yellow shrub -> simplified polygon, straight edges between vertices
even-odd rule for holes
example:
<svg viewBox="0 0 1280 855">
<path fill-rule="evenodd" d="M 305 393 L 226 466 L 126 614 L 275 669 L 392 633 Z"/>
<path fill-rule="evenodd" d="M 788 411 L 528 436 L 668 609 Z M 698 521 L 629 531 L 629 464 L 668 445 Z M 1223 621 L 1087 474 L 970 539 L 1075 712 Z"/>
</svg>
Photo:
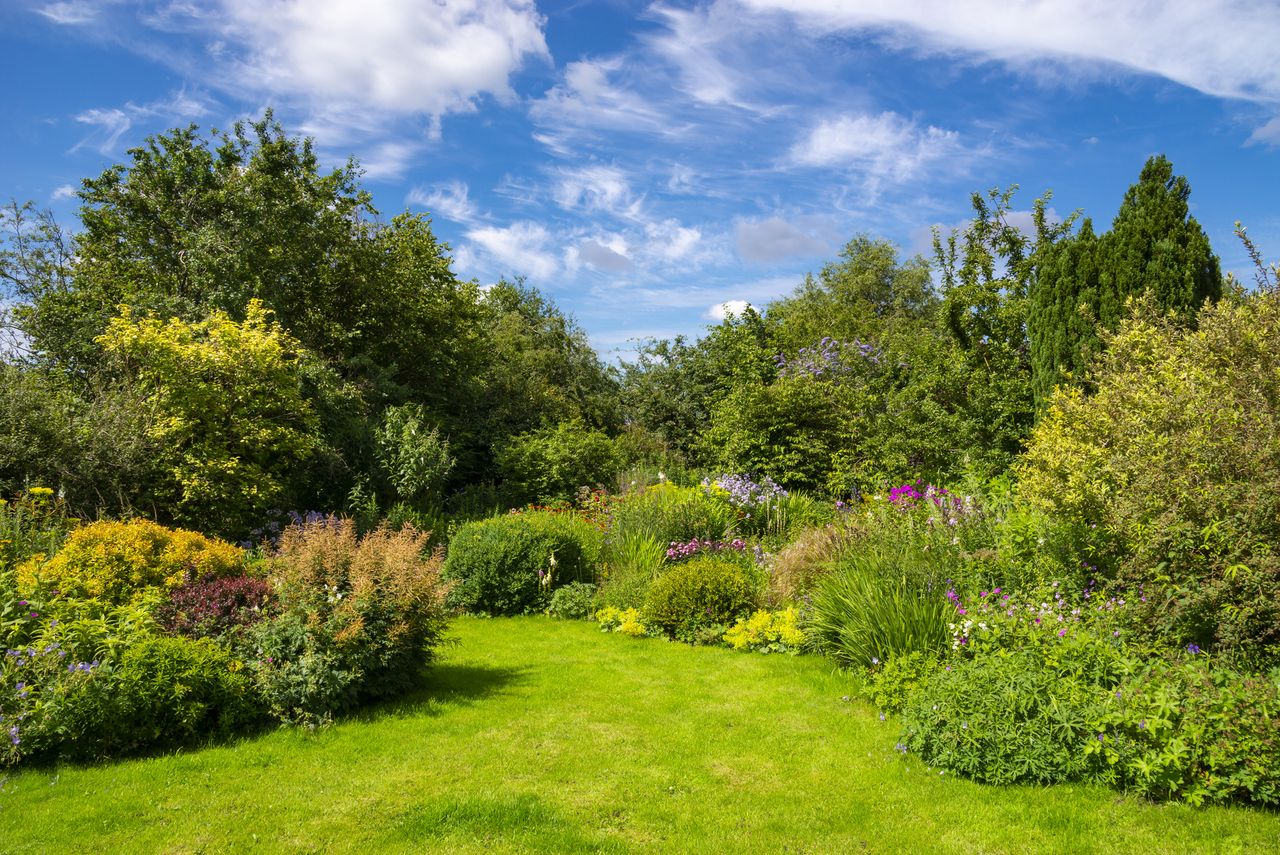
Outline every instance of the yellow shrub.
<svg viewBox="0 0 1280 855">
<path fill-rule="evenodd" d="M 630 608 L 623 610 L 612 606 L 608 606 L 595 612 L 594 619 L 601 624 L 602 631 L 608 632 L 613 631 L 620 632 L 633 637 L 641 637 L 646 635 L 648 631 L 646 626 L 641 622 L 639 610 L 635 608 Z"/>
<path fill-rule="evenodd" d="M 749 649 L 764 652 L 798 652 L 805 642 L 805 635 L 799 627 L 799 612 L 792 607 L 781 611 L 773 612 L 759 610 L 749 618 L 741 619 L 725 633 L 724 640 L 732 647 L 739 650 Z"/>
<path fill-rule="evenodd" d="M 188 576 L 229 575 L 239 572 L 243 564 L 243 551 L 231 544 L 189 531 L 170 529 L 147 520 L 133 520 L 125 522 L 96 522 L 72 531 L 60 551 L 47 560 L 32 559 L 18 568 L 19 587 L 27 593 L 40 587 L 59 590 L 63 595 L 101 599 L 113 603 L 129 602 L 150 589 L 170 589 L 182 583 Z"/>
</svg>

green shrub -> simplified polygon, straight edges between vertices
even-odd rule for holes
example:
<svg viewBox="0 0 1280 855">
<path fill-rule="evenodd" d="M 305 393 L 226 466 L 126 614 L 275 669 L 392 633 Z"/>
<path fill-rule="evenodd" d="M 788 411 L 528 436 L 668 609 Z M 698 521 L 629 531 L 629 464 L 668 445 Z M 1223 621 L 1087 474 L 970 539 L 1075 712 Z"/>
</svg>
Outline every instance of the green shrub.
<svg viewBox="0 0 1280 855">
<path fill-rule="evenodd" d="M 422 406 L 417 403 L 386 408 L 374 433 L 378 464 L 400 500 L 410 500 L 436 494 L 456 464 L 450 453 L 448 441 L 440 436 L 436 426 L 428 427 L 430 420 Z"/>
<path fill-rule="evenodd" d="M 396 531 L 384 527 L 359 538 L 351 521 L 331 519 L 292 525 L 284 534 L 278 551 L 268 562 L 268 578 L 276 592 L 278 615 L 249 627 L 244 638 L 245 659 L 272 714 L 280 720 L 313 723 L 367 700 L 393 695 L 413 686 L 441 640 L 446 626 L 445 589 L 440 576 L 441 555 L 429 551 L 426 536 L 409 527 Z"/>
<path fill-rule="evenodd" d="M 571 620 L 583 620 L 591 617 L 596 593 L 596 586 L 590 583 L 572 582 L 554 590 L 547 611 L 552 617 Z"/>
<path fill-rule="evenodd" d="M 45 668 L 44 679 L 27 685 L 29 706 L 16 734 L 11 734 L 8 761 L 47 754 L 72 759 L 93 759 L 189 742 L 203 737 L 224 737 L 242 730 L 263 716 L 262 706 L 241 663 L 211 641 L 159 636 L 142 637 L 126 647 L 117 662 L 76 662 L 73 657 L 59 657 L 59 648 L 32 650 L 28 660 L 41 658 L 56 667 Z"/>
<path fill-rule="evenodd" d="M 910 750 L 932 767 L 993 784 L 1034 783 L 1046 784 L 1086 778 L 1096 773 L 1096 759 L 1085 751 L 1090 739 L 1096 739 L 1095 723 L 1103 711 L 1102 695 L 1094 683 L 1043 655 L 1040 647 L 980 654 L 974 658 L 949 662 L 947 670 L 936 671 L 904 711 L 904 750 Z"/>
<path fill-rule="evenodd" d="M 698 639 L 700 630 L 719 628 L 716 638 L 722 635 L 727 625 L 755 610 L 759 603 L 761 582 L 759 573 L 739 562 L 718 558 L 699 558 L 674 566 L 659 577 L 650 587 L 642 611 L 644 625 L 661 628 L 669 637 L 692 641 Z"/>
<path fill-rule="evenodd" d="M 667 544 L 642 531 L 626 531 L 615 528 L 606 540 L 602 555 L 600 598 L 603 604 L 625 610 L 642 606 L 650 586 L 660 574 L 666 562 Z"/>
<path fill-rule="evenodd" d="M 614 440 L 576 420 L 510 438 L 497 452 L 497 466 L 504 477 L 521 495 L 537 501 L 570 500 L 580 487 L 611 482 L 620 465 Z"/>
<path fill-rule="evenodd" d="M 0 500 L 0 573 L 10 570 L 20 563 L 39 555 L 50 555 L 57 552 L 76 522 L 67 518 L 63 505 L 55 496 L 52 488 L 34 487 L 28 489 L 11 503 Z"/>
<path fill-rule="evenodd" d="M 947 625 L 952 609 L 945 596 L 946 580 L 930 562 L 929 554 L 872 547 L 865 543 L 857 543 L 842 556 L 832 571 L 821 579 L 812 596 L 812 614 L 807 629 L 819 649 L 846 666 L 865 667 L 907 653 L 941 651 L 948 641 Z"/>
<path fill-rule="evenodd" d="M 636 493 L 625 496 L 615 505 L 613 529 L 615 534 L 643 533 L 666 545 L 674 541 L 686 543 L 694 539 L 707 540 L 721 540 L 730 537 L 739 516 L 737 509 L 699 487 L 679 487 L 669 482 L 663 482 Z"/>
<path fill-rule="evenodd" d="M 451 604 L 471 612 L 495 615 L 509 615 L 542 611 L 547 607 L 553 589 L 567 582 L 592 580 L 599 557 L 602 537 L 598 529 L 570 512 L 535 511 L 496 517 L 463 525 L 452 539 L 444 569 L 444 577 L 455 584 L 448 597 Z"/>
<path fill-rule="evenodd" d="M 169 590 L 194 577 L 235 575 L 243 569 L 244 551 L 229 543 L 180 529 L 170 529 L 146 520 L 132 520 L 124 522 L 96 522 L 74 530 L 58 552 L 47 560 L 31 559 L 18 568 L 18 585 L 24 593 L 33 594 L 41 590 L 59 590 L 63 596 L 99 599 L 118 604 L 133 600 L 151 590 Z"/>
<path fill-rule="evenodd" d="M 1276 659 L 1280 638 L 1280 493 L 1265 486 L 1280 482 L 1280 365 L 1280 295 L 1268 292 L 1208 307 L 1198 315 L 1197 329 L 1187 329 L 1141 305 L 1112 341 L 1093 382 L 1095 394 L 1059 390 L 1033 434 L 1018 471 L 1022 496 L 1068 526 L 1092 533 L 1100 573 L 1126 584 L 1135 603 L 1147 602 L 1134 611 L 1134 625 L 1175 648 L 1193 643 L 1207 650 L 1230 651 L 1255 660 Z"/>
<path fill-rule="evenodd" d="M 939 656 L 933 653 L 915 651 L 893 657 L 871 672 L 867 687 L 873 704 L 884 713 L 899 714 L 939 667 Z"/>
</svg>

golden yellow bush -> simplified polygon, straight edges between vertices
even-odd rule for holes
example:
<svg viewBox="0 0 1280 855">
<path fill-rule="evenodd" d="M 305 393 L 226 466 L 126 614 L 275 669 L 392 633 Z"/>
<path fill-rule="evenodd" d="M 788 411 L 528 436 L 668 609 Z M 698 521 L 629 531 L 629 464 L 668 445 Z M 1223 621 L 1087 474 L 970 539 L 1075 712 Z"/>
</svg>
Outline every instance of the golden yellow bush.
<svg viewBox="0 0 1280 855">
<path fill-rule="evenodd" d="M 18 566 L 19 589 L 29 593 L 39 588 L 58 590 L 65 596 L 95 598 L 118 604 L 129 602 L 150 589 L 172 589 L 190 577 L 234 575 L 243 569 L 244 551 L 229 543 L 186 530 L 168 528 L 147 520 L 104 521 L 88 524 L 73 531 L 59 551 L 49 559 L 34 558 Z"/>
</svg>

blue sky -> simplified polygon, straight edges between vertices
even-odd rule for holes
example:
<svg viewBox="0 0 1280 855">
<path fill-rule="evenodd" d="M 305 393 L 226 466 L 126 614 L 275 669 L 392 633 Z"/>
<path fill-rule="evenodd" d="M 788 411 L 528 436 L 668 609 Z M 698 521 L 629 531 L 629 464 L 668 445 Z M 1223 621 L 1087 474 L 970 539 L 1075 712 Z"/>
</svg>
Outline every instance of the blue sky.
<svg viewBox="0 0 1280 855">
<path fill-rule="evenodd" d="M 1018 183 L 1020 208 L 1048 188 L 1060 215 L 1080 208 L 1105 229 L 1148 155 L 1164 152 L 1191 182 L 1193 209 L 1227 268 L 1248 277 L 1247 259 L 1232 235 L 1232 222 L 1242 219 L 1269 259 L 1280 254 L 1280 2 L 1213 0 L 1031 2 L 1027 0 L 719 0 L 708 2 L 466 0 L 8 0 L 0 11 L 0 49 L 17 72 L 2 97 L 5 132 L 0 139 L 0 195 L 49 207 L 70 224 L 77 206 L 71 191 L 153 133 L 190 122 L 223 128 L 270 105 L 290 130 L 311 136 L 333 164 L 355 154 L 381 212 L 430 211 L 436 233 L 451 245 L 458 274 L 484 283 L 521 274 L 574 314 L 603 353 L 625 353 L 634 338 L 696 332 L 742 300 L 759 306 L 791 289 L 858 232 L 895 240 L 906 254 L 929 251 L 929 227 L 963 224 L 971 191 Z"/>
</svg>

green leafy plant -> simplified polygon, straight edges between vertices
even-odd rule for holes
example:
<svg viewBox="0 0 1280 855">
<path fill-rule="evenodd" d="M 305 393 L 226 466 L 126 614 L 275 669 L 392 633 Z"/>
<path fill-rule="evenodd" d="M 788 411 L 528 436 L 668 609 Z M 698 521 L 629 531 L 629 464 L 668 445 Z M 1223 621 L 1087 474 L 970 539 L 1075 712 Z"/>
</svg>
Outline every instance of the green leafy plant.
<svg viewBox="0 0 1280 855">
<path fill-rule="evenodd" d="M 600 553 L 602 535 L 595 526 L 571 512 L 534 511 L 495 517 L 462 526 L 452 539 L 443 572 L 446 579 L 454 583 L 448 599 L 453 606 L 474 612 L 497 615 L 529 613 L 545 610 L 555 587 L 569 582 L 593 580 Z"/>
<path fill-rule="evenodd" d="M 700 630 L 718 631 L 713 640 L 723 635 L 725 626 L 754 610 L 759 602 L 762 579 L 759 572 L 740 562 L 715 557 L 694 559 L 674 566 L 654 581 L 645 598 L 642 614 L 645 625 L 659 628 L 670 637 L 688 641 L 701 641 Z"/>
<path fill-rule="evenodd" d="M 580 582 L 572 582 L 558 588 L 553 592 L 547 611 L 552 617 L 571 620 L 581 620 L 590 617 L 597 590 L 594 584 Z"/>
</svg>

